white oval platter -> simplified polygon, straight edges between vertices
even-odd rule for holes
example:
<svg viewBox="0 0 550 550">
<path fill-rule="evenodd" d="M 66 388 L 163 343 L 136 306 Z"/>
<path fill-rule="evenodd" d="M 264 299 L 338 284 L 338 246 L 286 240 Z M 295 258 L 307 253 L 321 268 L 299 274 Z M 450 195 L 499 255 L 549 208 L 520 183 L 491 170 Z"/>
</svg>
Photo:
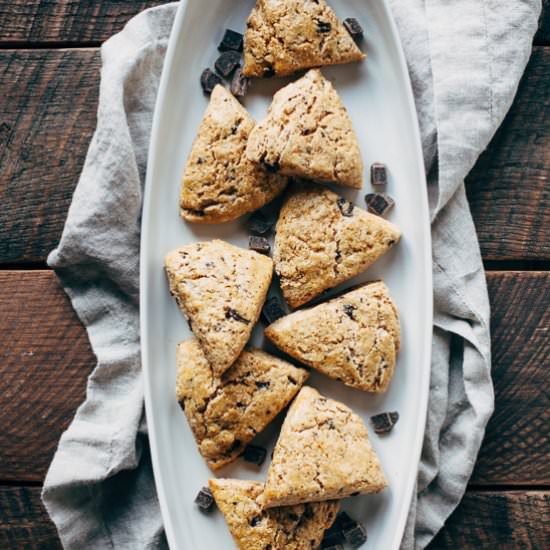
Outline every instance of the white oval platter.
<svg viewBox="0 0 550 550">
<path fill-rule="evenodd" d="M 399 548 L 416 479 L 427 410 L 432 330 L 431 248 L 427 192 L 417 118 L 408 73 L 395 26 L 385 0 L 333 0 L 329 2 L 341 18 L 355 17 L 365 26 L 368 57 L 365 62 L 322 69 L 324 74 L 333 82 L 349 112 L 360 141 L 365 167 L 364 191 L 334 189 L 364 208 L 364 194 L 371 189 L 368 167 L 375 161 L 386 163 L 390 171 L 387 191 L 397 202 L 389 217 L 404 232 L 400 243 L 364 274 L 335 290 L 366 280 L 383 279 L 388 285 L 401 313 L 402 348 L 394 378 L 387 394 L 376 396 L 357 391 L 313 372 L 308 382 L 326 395 L 348 404 L 366 420 L 378 412 L 398 410 L 401 418 L 392 433 L 381 438 L 371 431 L 371 440 L 380 457 L 390 485 L 382 494 L 347 499 L 342 506 L 355 518 L 364 522 L 369 534 L 365 549 L 395 550 Z M 178 342 L 190 336 L 188 326 L 169 293 L 163 269 L 163 258 L 168 251 L 191 241 L 220 238 L 246 248 L 248 235 L 243 218 L 233 223 L 210 226 L 186 225 L 178 215 L 178 199 L 181 173 L 207 103 L 198 83 L 203 68 L 212 67 L 217 55 L 217 46 L 226 28 L 242 31 L 254 0 L 182 0 L 178 8 L 162 76 L 153 125 L 143 210 L 141 252 L 141 336 L 147 418 L 155 479 L 169 545 L 172 550 L 229 550 L 235 548 L 220 512 L 204 516 L 192 503 L 196 494 L 212 475 L 200 456 L 184 416 L 175 398 L 175 347 Z M 292 78 L 257 81 L 243 103 L 258 121 L 264 116 L 273 94 Z M 240 460 L 219 472 L 218 476 L 264 480 L 270 460 L 259 469 Z M 271 452 L 281 423 L 280 418 L 255 440 Z M 262 345 L 262 326 L 259 322 L 253 336 L 254 345 Z"/>
</svg>

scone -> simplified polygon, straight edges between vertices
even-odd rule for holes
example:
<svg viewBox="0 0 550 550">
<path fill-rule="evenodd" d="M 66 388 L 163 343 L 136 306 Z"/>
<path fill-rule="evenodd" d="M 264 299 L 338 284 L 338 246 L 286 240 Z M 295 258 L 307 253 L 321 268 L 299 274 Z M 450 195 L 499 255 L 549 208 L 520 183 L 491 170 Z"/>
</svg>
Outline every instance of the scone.
<svg viewBox="0 0 550 550">
<path fill-rule="evenodd" d="M 262 506 L 266 508 L 337 499 L 355 495 L 379 492 L 388 486 L 379 461 L 369 441 L 367 428 L 361 418 L 345 405 L 322 396 L 311 387 L 304 386 L 290 407 L 275 448 L 262 497 Z"/>
<path fill-rule="evenodd" d="M 251 131 L 246 150 L 247 159 L 264 166 L 267 171 L 325 182 L 331 182 L 359 189 L 363 186 L 363 165 L 358 141 L 348 113 L 332 84 L 317 70 L 310 70 L 305 76 L 281 89 L 275 94 L 266 118 Z"/>
<path fill-rule="evenodd" d="M 198 340 L 202 349 L 216 376 L 220 376 L 237 359 L 247 342 L 260 314 L 272 277 L 273 264 L 270 258 L 252 251 L 239 248 L 221 240 L 215 240 L 207 242 L 192 243 L 170 252 L 166 257 L 165 263 L 170 289 L 180 308 L 189 321 L 191 329 Z"/>
<path fill-rule="evenodd" d="M 266 328 L 265 335 L 288 355 L 334 379 L 342 381 L 346 385 L 369 392 L 385 392 L 392 378 L 400 345 L 400 326 L 396 307 L 385 284 L 381 281 L 363 285 L 327 302 L 305 310 L 300 310 L 278 320 Z"/>
<path fill-rule="evenodd" d="M 192 339 L 179 344 L 177 348 L 177 377 L 176 392 L 178 401 L 188 420 L 200 452 L 211 468 L 215 470 L 235 460 L 257 433 L 261 432 L 294 397 L 308 377 L 307 371 L 259 350 L 244 351 L 237 360 L 221 377 L 217 377 L 205 357 L 196 339 Z"/>
<path fill-rule="evenodd" d="M 230 479 L 210 479 L 209 485 L 217 505 L 223 514 L 235 542 L 240 550 L 316 550 L 322 541 L 324 533 L 333 523 L 339 508 L 339 501 L 311 503 L 263 511 L 260 505 L 263 484 L 259 482 Z"/>
<path fill-rule="evenodd" d="M 280 175 L 267 173 L 245 157 L 245 151 L 247 140 L 255 122 L 242 105 L 222 85 L 217 85 L 212 92 L 210 102 L 200 126 L 187 162 L 183 176 L 180 197 L 180 213 L 185 220 L 197 223 L 217 223 L 233 220 L 248 212 L 258 209 L 269 202 L 285 188 L 288 179 Z"/>
<path fill-rule="evenodd" d="M 324 0 L 258 0 L 248 20 L 244 40 L 244 62 L 243 73 L 248 76 L 261 76 L 287 75 L 302 69 L 327 65 L 340 64 L 363 60 L 366 56 L 361 51 L 334 12 Z"/>
<path fill-rule="evenodd" d="M 363 272 L 400 239 L 400 230 L 393 224 L 354 205 L 329 189 L 314 185 L 300 184 L 290 190 L 283 206 L 277 223 L 273 257 L 276 271 L 279 276 L 283 295 L 291 307 L 298 307 L 308 302 L 323 292 Z"/>
</svg>

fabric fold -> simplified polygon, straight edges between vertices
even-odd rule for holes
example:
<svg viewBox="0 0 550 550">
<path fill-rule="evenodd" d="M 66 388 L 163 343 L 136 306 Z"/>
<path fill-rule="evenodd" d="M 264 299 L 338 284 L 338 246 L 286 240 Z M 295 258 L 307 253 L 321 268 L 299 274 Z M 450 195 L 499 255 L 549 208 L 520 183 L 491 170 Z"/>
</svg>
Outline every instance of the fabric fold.
<svg viewBox="0 0 550 550">
<path fill-rule="evenodd" d="M 47 260 L 59 276 L 77 314 L 85 326 L 98 362 L 88 382 L 86 399 L 62 438 L 44 484 L 43 498 L 65 548 L 161 548 L 166 546 L 151 468 L 144 415 L 138 315 L 139 243 L 141 204 L 153 110 L 167 42 L 178 4 L 174 3 L 144 11 L 129 22 L 123 31 L 103 44 L 98 123 L 68 215 L 61 241 Z M 529 56 L 541 6 L 540 0 L 516 0 L 504 3 L 493 0 L 390 0 L 408 61 L 421 130 L 432 217 L 434 290 L 434 331 L 428 420 L 417 484 L 402 549 L 425 548 L 460 501 L 470 478 L 494 401 L 490 373 L 489 305 L 482 261 L 463 181 L 499 126 L 512 101 Z"/>
</svg>

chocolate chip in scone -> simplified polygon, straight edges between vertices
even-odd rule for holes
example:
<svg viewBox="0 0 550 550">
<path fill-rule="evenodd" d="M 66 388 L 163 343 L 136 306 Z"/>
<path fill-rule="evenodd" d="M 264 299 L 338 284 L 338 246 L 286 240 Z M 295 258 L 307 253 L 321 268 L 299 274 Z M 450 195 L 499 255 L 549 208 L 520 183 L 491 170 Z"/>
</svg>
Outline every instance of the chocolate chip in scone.
<svg viewBox="0 0 550 550">
<path fill-rule="evenodd" d="M 208 487 L 203 487 L 199 492 L 196 497 L 194 502 L 198 506 L 201 511 L 205 512 L 209 512 L 212 508 L 214 503 L 214 499 L 212 493 Z"/>
<path fill-rule="evenodd" d="M 383 434 L 391 432 L 393 428 L 399 419 L 399 413 L 395 411 L 393 412 L 385 412 L 371 417 L 371 421 L 374 427 L 375 433 L 379 434 Z"/>
<path fill-rule="evenodd" d="M 242 456 L 245 461 L 260 466 L 264 463 L 267 453 L 266 449 L 262 447 L 253 445 L 247 445 Z"/>
<path fill-rule="evenodd" d="M 344 530 L 344 536 L 348 544 L 353 548 L 358 548 L 364 544 L 367 540 L 367 533 L 365 528 L 362 524 L 358 523 L 354 527 Z"/>
<path fill-rule="evenodd" d="M 242 70 L 239 66 L 235 71 L 230 86 L 230 90 L 232 94 L 236 97 L 244 97 L 246 94 L 250 85 L 250 79 L 242 74 Z"/>
<path fill-rule="evenodd" d="M 356 18 L 346 18 L 343 23 L 345 27 L 353 39 L 357 41 L 363 37 L 364 32 L 362 27 Z"/>
<path fill-rule="evenodd" d="M 212 92 L 216 85 L 221 84 L 223 82 L 220 76 L 215 73 L 208 68 L 203 71 L 200 78 L 200 82 L 204 93 L 208 95 Z"/>
<path fill-rule="evenodd" d="M 270 78 L 276 75 L 275 70 L 273 66 L 268 64 L 269 65 L 264 66 L 263 72 L 263 76 L 266 78 Z"/>
<path fill-rule="evenodd" d="M 265 382 L 261 381 L 256 381 L 255 384 L 258 389 L 264 389 L 269 387 L 270 386 L 270 382 L 268 381 Z"/>
<path fill-rule="evenodd" d="M 370 193 L 365 196 L 365 198 L 367 209 L 370 213 L 380 216 L 384 216 L 388 211 L 392 209 L 395 204 L 395 202 L 392 197 L 387 194 L 383 193 Z"/>
<path fill-rule="evenodd" d="M 349 304 L 344 304 L 344 312 L 350 319 L 355 320 L 354 315 L 354 311 L 356 310 L 356 306 Z"/>
<path fill-rule="evenodd" d="M 270 253 L 271 247 L 268 241 L 265 237 L 259 236 L 249 236 L 249 249 L 255 251 L 259 253 L 268 255 Z"/>
<path fill-rule="evenodd" d="M 382 186 L 387 184 L 387 170 L 386 166 L 382 163 L 373 163 L 371 166 L 371 181 L 372 185 L 378 185 Z"/>
<path fill-rule="evenodd" d="M 330 22 L 327 22 L 317 19 L 317 32 L 322 33 L 327 33 L 331 32 L 332 27 Z"/>
<path fill-rule="evenodd" d="M 217 72 L 222 76 L 227 77 L 240 65 L 241 57 L 239 53 L 231 50 L 222 53 L 218 58 L 215 63 L 215 67 Z"/>
<path fill-rule="evenodd" d="M 267 300 L 262 309 L 262 318 L 267 325 L 269 325 L 286 315 L 286 313 L 282 305 L 280 300 L 276 297 L 272 297 Z"/>
<path fill-rule="evenodd" d="M 263 160 L 261 162 L 263 167 L 268 173 L 272 173 L 273 174 L 279 172 L 280 168 L 280 165 L 278 161 L 276 161 L 272 163 L 268 163 L 267 161 Z"/>
<path fill-rule="evenodd" d="M 352 217 L 353 215 L 354 204 L 349 201 L 348 201 L 342 197 L 338 197 L 337 204 L 339 209 L 343 216 L 348 217 Z"/>
<path fill-rule="evenodd" d="M 247 319 L 240 315 L 237 311 L 232 308 L 226 306 L 225 311 L 225 315 L 226 319 L 232 319 L 239 322 L 243 323 L 247 325 L 251 322 Z"/>
<path fill-rule="evenodd" d="M 267 234 L 273 227 L 275 223 L 275 220 L 268 217 L 260 211 L 255 211 L 250 217 L 247 222 L 248 229 L 253 233 L 261 235 Z"/>
<path fill-rule="evenodd" d="M 261 522 L 261 517 L 259 516 L 255 516 L 250 519 L 249 523 L 251 527 L 256 527 L 257 524 Z"/>
<path fill-rule="evenodd" d="M 226 29 L 223 37 L 218 47 L 218 50 L 223 52 L 227 51 L 231 51 L 243 52 L 243 35 L 237 32 L 230 29 Z"/>
</svg>

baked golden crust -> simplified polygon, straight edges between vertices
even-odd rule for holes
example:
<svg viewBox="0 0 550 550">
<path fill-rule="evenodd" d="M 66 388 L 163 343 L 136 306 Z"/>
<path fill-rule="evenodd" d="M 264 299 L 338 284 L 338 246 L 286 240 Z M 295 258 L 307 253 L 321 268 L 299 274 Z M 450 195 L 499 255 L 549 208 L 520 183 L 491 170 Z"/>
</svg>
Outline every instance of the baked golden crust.
<svg viewBox="0 0 550 550">
<path fill-rule="evenodd" d="M 287 75 L 303 69 L 359 61 L 367 57 L 361 51 L 334 12 L 324 0 L 307 1 L 303 0 L 258 0 L 248 19 L 244 40 L 244 64 L 243 73 L 248 76 Z"/>
<path fill-rule="evenodd" d="M 246 445 L 272 421 L 296 395 L 308 376 L 307 371 L 259 350 L 244 351 L 230 368 L 220 377 L 216 376 L 206 359 L 196 339 L 192 339 L 179 344 L 177 348 L 177 398 L 186 416 L 200 451 L 210 467 L 215 470 L 235 460 L 243 451 Z"/>
<path fill-rule="evenodd" d="M 374 282 L 354 289 L 334 299 L 311 308 L 297 311 L 278 320 L 266 328 L 265 335 L 288 355 L 334 379 L 342 381 L 346 385 L 365 391 L 380 393 L 386 391 L 393 376 L 400 344 L 400 329 L 397 309 L 384 282 Z"/>
<path fill-rule="evenodd" d="M 367 428 L 361 418 L 345 405 L 322 396 L 311 387 L 304 386 L 292 404 L 288 412 L 275 448 L 262 497 L 262 506 L 266 508 L 337 499 L 359 494 L 375 493 L 385 489 L 387 483 L 379 461 L 369 441 Z"/>
<path fill-rule="evenodd" d="M 248 550 L 316 550 L 321 542 L 324 533 L 333 523 L 339 508 L 339 503 L 335 501 L 303 504 L 263 511 L 260 504 L 263 484 L 258 482 L 229 479 L 211 479 L 209 485 L 217 505 L 223 514 L 233 537 L 239 549 Z"/>
</svg>

